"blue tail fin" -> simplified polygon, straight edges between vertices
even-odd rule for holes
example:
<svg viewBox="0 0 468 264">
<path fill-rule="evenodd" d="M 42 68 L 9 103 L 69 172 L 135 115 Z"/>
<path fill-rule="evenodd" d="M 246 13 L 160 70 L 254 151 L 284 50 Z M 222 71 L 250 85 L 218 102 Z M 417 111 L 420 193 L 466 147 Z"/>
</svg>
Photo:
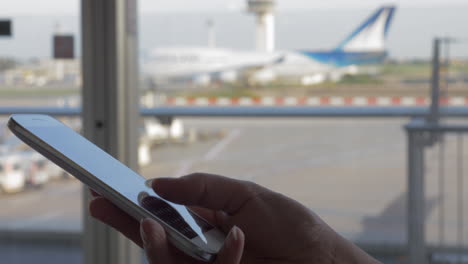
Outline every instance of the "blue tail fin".
<svg viewBox="0 0 468 264">
<path fill-rule="evenodd" d="M 394 6 L 385 6 L 380 8 L 351 34 L 343 41 L 339 44 L 336 50 L 354 52 L 377 51 L 385 51 L 385 42 L 396 7 Z"/>
</svg>

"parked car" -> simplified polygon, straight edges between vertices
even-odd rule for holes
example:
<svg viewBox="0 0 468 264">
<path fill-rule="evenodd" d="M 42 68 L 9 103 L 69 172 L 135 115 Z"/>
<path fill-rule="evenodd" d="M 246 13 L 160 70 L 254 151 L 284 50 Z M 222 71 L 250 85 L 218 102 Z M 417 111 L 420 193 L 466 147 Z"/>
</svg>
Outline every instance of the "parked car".
<svg viewBox="0 0 468 264">
<path fill-rule="evenodd" d="M 149 140 L 154 141 L 161 141 L 173 139 L 181 139 L 184 135 L 184 126 L 181 120 L 177 119 L 173 120 L 168 124 L 162 124 L 159 120 L 150 118 L 146 118 L 143 122 L 143 126 L 141 130 L 144 136 L 146 136 Z"/>
<path fill-rule="evenodd" d="M 26 151 L 18 155 L 22 156 L 22 165 L 25 175 L 27 185 L 35 187 L 41 187 L 49 181 L 50 177 L 50 173 L 47 166 L 48 160 L 38 153 L 34 151 Z"/>
<path fill-rule="evenodd" d="M 6 193 L 13 193 L 21 191 L 24 189 L 26 181 L 25 173 L 22 167 L 21 158 L 17 155 L 11 155 L 7 156 L 0 156 L 0 191 Z"/>
</svg>

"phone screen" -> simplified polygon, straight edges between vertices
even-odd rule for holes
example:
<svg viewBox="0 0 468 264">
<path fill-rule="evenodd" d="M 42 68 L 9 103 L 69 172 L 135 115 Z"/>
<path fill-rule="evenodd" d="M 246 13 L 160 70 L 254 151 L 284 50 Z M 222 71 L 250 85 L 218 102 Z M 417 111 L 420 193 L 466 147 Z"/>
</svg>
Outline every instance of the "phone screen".
<svg viewBox="0 0 468 264">
<path fill-rule="evenodd" d="M 203 233 L 215 228 L 208 223 L 196 215 L 192 213 L 184 206 L 178 205 L 165 200 L 159 196 L 150 188 L 145 185 L 146 179 L 141 176 L 83 137 L 57 120 L 47 116 L 40 116 L 32 119 L 30 115 L 25 117 L 20 115 L 14 117 L 17 123 L 51 148 L 60 153 L 83 170 L 84 170 L 115 191 L 119 193 L 132 203 L 143 208 L 176 230 L 185 237 L 190 240 L 198 236 L 204 243 L 208 243 Z"/>
<path fill-rule="evenodd" d="M 140 205 L 147 210 L 165 222 L 172 227 L 177 230 L 182 234 L 189 239 L 193 239 L 199 235 L 187 224 L 187 222 L 181 216 L 178 211 L 168 204 L 163 200 L 158 197 L 147 195 L 142 192 L 140 200 Z M 210 231 L 213 227 L 202 219 L 191 213 L 198 226 L 200 227 L 203 233 Z"/>
</svg>

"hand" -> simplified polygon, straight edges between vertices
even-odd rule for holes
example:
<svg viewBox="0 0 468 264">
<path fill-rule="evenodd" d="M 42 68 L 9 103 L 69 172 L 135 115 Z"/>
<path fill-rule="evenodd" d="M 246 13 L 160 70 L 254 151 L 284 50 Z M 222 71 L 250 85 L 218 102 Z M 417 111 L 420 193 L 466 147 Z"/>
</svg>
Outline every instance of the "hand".
<svg viewBox="0 0 468 264">
<path fill-rule="evenodd" d="M 235 180 L 219 176 L 204 174 L 195 174 L 177 179 L 162 178 L 154 180 L 152 186 L 160 196 L 172 202 L 189 206 L 203 217 L 226 232 L 231 231 L 224 246 L 217 259 L 218 264 L 239 263 L 249 264 L 264 263 L 274 264 L 285 263 L 379 263 L 364 252 L 340 236 L 335 232 L 315 214 L 294 200 L 260 186 L 253 183 Z M 97 198 L 90 203 L 91 215 L 115 228 L 139 245 L 144 247 L 148 258 L 151 264 L 187 263 L 199 263 L 180 252 L 167 242 L 164 230 L 155 221 L 145 220 L 141 223 L 141 236 L 139 223 L 122 211 L 103 198 Z M 242 255 L 245 240 L 245 251 Z"/>
</svg>

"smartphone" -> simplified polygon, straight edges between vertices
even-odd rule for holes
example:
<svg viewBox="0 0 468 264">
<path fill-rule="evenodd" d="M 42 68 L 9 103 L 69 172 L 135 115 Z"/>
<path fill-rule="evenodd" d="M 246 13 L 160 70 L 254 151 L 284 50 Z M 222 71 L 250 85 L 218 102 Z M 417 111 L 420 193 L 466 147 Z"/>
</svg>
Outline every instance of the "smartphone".
<svg viewBox="0 0 468 264">
<path fill-rule="evenodd" d="M 98 193 L 111 201 L 138 221 L 145 218 L 151 218 L 157 221 L 165 228 L 168 238 L 172 244 L 187 254 L 199 260 L 212 262 L 223 245 L 225 238 L 224 233 L 184 206 L 172 203 L 164 199 L 145 184 L 146 180 L 141 176 L 86 139 L 59 121 L 47 115 L 22 115 L 13 115 L 9 118 L 8 127 L 17 137 Z"/>
</svg>

